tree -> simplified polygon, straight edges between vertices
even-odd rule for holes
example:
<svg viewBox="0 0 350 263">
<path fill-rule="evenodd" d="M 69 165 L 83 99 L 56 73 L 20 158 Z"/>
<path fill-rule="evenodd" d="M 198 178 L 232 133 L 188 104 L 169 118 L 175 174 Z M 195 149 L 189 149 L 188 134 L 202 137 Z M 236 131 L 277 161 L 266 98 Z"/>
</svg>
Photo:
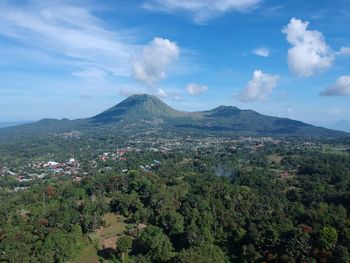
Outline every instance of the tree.
<svg viewBox="0 0 350 263">
<path fill-rule="evenodd" d="M 147 253 L 150 257 L 153 262 L 162 262 L 170 260 L 174 255 L 174 249 L 170 240 L 168 236 L 164 234 L 163 230 L 161 228 L 153 226 L 149 226 L 141 231 L 139 239 L 141 243 L 147 251 Z"/>
<path fill-rule="evenodd" d="M 336 244 L 338 239 L 338 234 L 335 228 L 331 227 L 323 227 L 323 229 L 321 230 L 319 239 L 320 243 L 321 246 L 326 249 L 329 250 L 335 247 Z"/>
<path fill-rule="evenodd" d="M 178 213 L 174 210 L 170 210 L 163 214 L 158 216 L 157 220 L 159 224 L 165 231 L 167 233 L 170 235 L 178 234 L 183 232 L 184 226 L 184 219 L 182 215 Z"/>
<path fill-rule="evenodd" d="M 334 250 L 334 254 L 335 262 L 344 263 L 349 263 L 350 261 L 350 256 L 348 248 L 345 248 L 347 247 L 341 245 L 337 245 L 335 249 Z"/>
<path fill-rule="evenodd" d="M 64 232 L 58 230 L 52 231 L 54 232 L 49 233 L 45 239 L 42 249 L 42 252 L 45 257 L 55 262 L 63 262 L 65 261 L 73 254 L 74 250 L 74 246 L 68 238 L 64 233 Z"/>
<path fill-rule="evenodd" d="M 246 245 L 242 246 L 242 255 L 241 262 L 248 263 L 252 262 L 256 262 L 257 260 L 261 258 L 261 256 L 259 252 L 258 252 L 253 244 L 248 244 L 250 245 Z"/>
<path fill-rule="evenodd" d="M 211 243 L 215 240 L 214 239 L 210 230 L 207 226 L 203 226 L 199 228 L 196 223 L 192 220 L 188 227 L 187 228 L 185 233 L 185 237 L 187 241 L 190 246 L 201 246 L 206 243 Z"/>
<path fill-rule="evenodd" d="M 175 262 L 184 263 L 190 263 L 194 262 L 199 263 L 219 263 L 226 262 L 228 261 L 223 251 L 217 246 L 211 244 L 207 244 L 200 247 L 192 247 L 186 250 L 181 251 L 177 257 Z"/>
<path fill-rule="evenodd" d="M 311 247 L 310 242 L 310 236 L 308 233 L 304 233 L 301 229 L 294 229 L 284 234 L 283 238 L 282 239 L 282 249 L 286 256 L 293 258 L 297 260 L 302 260 L 300 259 L 304 258 L 310 254 Z"/>
<path fill-rule="evenodd" d="M 120 237 L 117 241 L 117 249 L 122 256 L 122 262 L 124 263 L 125 261 L 125 254 L 128 253 L 132 246 L 132 239 L 128 236 L 122 236 L 124 237 Z"/>
</svg>

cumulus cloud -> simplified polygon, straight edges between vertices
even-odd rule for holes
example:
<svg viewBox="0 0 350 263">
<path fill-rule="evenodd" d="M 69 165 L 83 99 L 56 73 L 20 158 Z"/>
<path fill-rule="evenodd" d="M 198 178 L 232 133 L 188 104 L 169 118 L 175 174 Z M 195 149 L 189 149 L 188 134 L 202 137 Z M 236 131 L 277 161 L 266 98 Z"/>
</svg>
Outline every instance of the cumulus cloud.
<svg viewBox="0 0 350 263">
<path fill-rule="evenodd" d="M 257 48 L 259 49 L 255 49 L 253 52 L 253 54 L 258 55 L 256 56 L 269 57 L 270 53 L 270 50 L 266 48 Z"/>
<path fill-rule="evenodd" d="M 214 17 L 218 16 L 230 11 L 234 11 L 245 12 L 257 7 L 262 1 L 262 0 L 201 0 L 149 0 L 144 3 L 144 8 L 151 10 L 158 11 L 163 11 L 171 13 L 176 13 L 180 11 L 191 13 L 193 17 L 194 22 L 199 23 L 203 23 Z"/>
<path fill-rule="evenodd" d="M 209 88 L 205 85 L 201 85 L 196 83 L 192 83 L 188 84 L 186 88 L 188 93 L 193 96 L 201 94 L 207 91 L 208 89 Z"/>
<path fill-rule="evenodd" d="M 180 53 L 180 49 L 176 43 L 171 41 L 167 39 L 156 37 L 147 45 L 143 47 L 139 55 L 132 60 L 133 76 L 135 79 L 148 86 L 153 86 L 157 82 L 165 78 L 167 69 L 174 61 L 178 59 Z"/>
<path fill-rule="evenodd" d="M 332 66 L 334 59 L 334 53 L 330 47 L 327 44 L 322 33 L 314 30 L 308 30 L 309 22 L 300 20 L 295 18 L 292 18 L 287 26 L 281 31 L 287 35 L 287 40 L 292 46 L 288 52 L 288 62 L 290 70 L 300 77 L 309 77 L 320 71 L 328 69 Z"/>
<path fill-rule="evenodd" d="M 253 79 L 249 81 L 248 85 L 245 88 L 239 95 L 239 100 L 243 102 L 251 102 L 255 101 L 264 100 L 271 94 L 272 90 L 276 87 L 278 83 L 279 77 L 278 75 L 273 75 L 264 73 L 260 70 L 255 70 L 253 74 Z"/>
<path fill-rule="evenodd" d="M 350 55 L 350 47 L 342 47 L 338 53 L 337 51 L 337 55 Z"/>
<path fill-rule="evenodd" d="M 323 91 L 322 91 L 320 95 L 325 96 L 350 96 L 350 75 L 346 76 L 342 76 L 338 78 L 335 84 L 330 86 Z"/>
</svg>

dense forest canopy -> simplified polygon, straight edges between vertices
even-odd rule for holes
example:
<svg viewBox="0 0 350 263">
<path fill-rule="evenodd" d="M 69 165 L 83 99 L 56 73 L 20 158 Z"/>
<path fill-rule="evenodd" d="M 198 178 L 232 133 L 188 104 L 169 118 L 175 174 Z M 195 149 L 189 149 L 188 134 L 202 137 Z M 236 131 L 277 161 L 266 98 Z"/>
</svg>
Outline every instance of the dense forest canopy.
<svg viewBox="0 0 350 263">
<path fill-rule="evenodd" d="M 3 173 L 0 179 L 0 262 L 97 262 L 101 260 L 112 262 L 350 262 L 350 163 L 349 144 L 346 140 L 338 141 L 310 141 L 282 138 L 238 138 L 187 136 L 175 138 L 169 135 L 162 138 L 150 135 L 126 139 L 104 136 L 94 138 L 87 136 L 54 136 L 49 141 L 45 138 L 1 146 L 1 165 Z M 44 178 L 34 178 L 27 174 L 45 173 Z M 57 165 L 47 168 L 45 162 Z M 30 179 L 17 179 L 22 176 Z M 5 170 L 17 175 L 7 174 Z"/>
</svg>

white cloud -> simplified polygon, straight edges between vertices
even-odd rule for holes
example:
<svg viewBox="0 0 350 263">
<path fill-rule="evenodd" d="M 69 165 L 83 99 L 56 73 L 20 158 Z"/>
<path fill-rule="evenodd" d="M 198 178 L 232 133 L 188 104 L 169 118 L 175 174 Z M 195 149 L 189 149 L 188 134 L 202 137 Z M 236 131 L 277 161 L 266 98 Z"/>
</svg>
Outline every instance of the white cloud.
<svg viewBox="0 0 350 263">
<path fill-rule="evenodd" d="M 122 77 L 133 77 L 148 87 L 153 86 L 156 82 L 165 78 L 172 63 L 179 58 L 180 49 L 175 42 L 157 37 L 147 45 L 140 45 L 136 29 L 124 29 L 114 26 L 112 30 L 109 26 L 94 13 L 101 10 L 99 5 L 81 4 L 81 1 L 54 1 L 26 0 L 20 5 L 10 1 L 0 2 L 0 38 L 10 39 L 13 44 L 6 49 L 6 45 L 1 45 L 0 57 L 2 57 L 0 64 L 8 65 L 13 62 L 13 65 L 30 64 L 50 65 L 51 69 L 59 69 L 60 73 L 64 68 L 64 74 L 68 73 L 80 78 L 91 80 L 107 80 L 112 84 L 113 76 Z M 186 74 L 197 67 L 196 62 L 192 61 L 193 53 L 189 50 L 184 49 L 179 63 L 174 64 L 170 71 L 177 75 Z M 131 88 L 131 92 L 122 91 L 119 93 L 127 95 L 137 92 Z M 156 89 L 149 90 L 145 88 L 144 92 L 156 93 Z M 40 75 L 41 79 L 49 76 Z"/>
<path fill-rule="evenodd" d="M 156 97 L 157 96 L 161 98 L 166 98 L 168 96 L 166 92 L 164 91 L 166 90 L 164 90 L 160 88 L 159 88 L 156 93 Z"/>
<path fill-rule="evenodd" d="M 175 42 L 169 40 L 156 37 L 148 45 L 144 46 L 139 55 L 135 57 L 132 61 L 133 72 L 133 76 L 135 79 L 148 86 L 153 86 L 157 82 L 162 79 L 166 78 L 166 73 L 168 66 L 178 59 L 180 53 L 180 49 Z"/>
<path fill-rule="evenodd" d="M 188 93 L 193 96 L 201 94 L 207 91 L 208 89 L 209 88 L 205 85 L 202 85 L 194 83 L 189 83 L 191 84 L 188 84 L 186 88 Z"/>
<path fill-rule="evenodd" d="M 11 5 L 11 1 L 6 1 L 1 5 L 0 14 L 0 34 L 24 44 L 28 49 L 44 51 L 53 56 L 60 56 L 66 59 L 67 64 L 80 67 L 84 72 L 90 68 L 98 68 L 118 76 L 130 76 L 131 69 L 129 62 L 130 56 L 138 46 L 132 43 L 134 33 L 132 31 L 120 30 L 110 31 L 106 29 L 102 21 L 95 16 L 88 5 L 78 6 L 72 4 L 68 4 L 64 1 L 28 1 L 21 5 Z"/>
<path fill-rule="evenodd" d="M 255 70 L 253 74 L 253 79 L 249 81 L 248 85 L 245 88 L 239 95 L 239 100 L 243 102 L 251 102 L 261 100 L 265 100 L 271 94 L 272 90 L 276 87 L 278 83 L 279 77 L 278 75 L 273 75 L 264 73 L 260 70 Z"/>
<path fill-rule="evenodd" d="M 176 94 L 172 96 L 172 100 L 175 101 L 181 101 L 182 99 L 181 95 L 180 94 Z"/>
<path fill-rule="evenodd" d="M 337 51 L 337 55 L 350 55 L 350 47 L 342 47 L 338 53 Z"/>
<path fill-rule="evenodd" d="M 322 96 L 350 96 L 350 75 L 348 76 L 342 76 L 338 78 L 335 84 L 330 86 L 323 91 L 321 93 Z"/>
<path fill-rule="evenodd" d="M 193 21 L 200 24 L 207 21 L 212 18 L 223 14 L 230 11 L 234 11 L 245 12 L 257 7 L 262 1 L 262 0 L 201 0 L 149 0 L 145 2 L 144 7 L 147 9 L 157 11 L 163 11 L 171 13 L 177 13 L 180 11 L 190 12 L 193 16 Z"/>
<path fill-rule="evenodd" d="M 256 56 L 268 57 L 270 54 L 270 50 L 266 48 L 257 48 L 259 49 L 255 49 L 253 52 L 253 54 L 258 55 Z"/>
<path fill-rule="evenodd" d="M 334 59 L 334 54 L 331 48 L 327 44 L 322 33 L 318 31 L 308 30 L 309 22 L 304 22 L 298 19 L 292 18 L 287 26 L 281 31 L 287 35 L 287 40 L 293 47 L 288 50 L 288 62 L 290 70 L 299 76 L 306 77 L 311 76 L 320 71 L 328 69 L 332 66 Z"/>
</svg>

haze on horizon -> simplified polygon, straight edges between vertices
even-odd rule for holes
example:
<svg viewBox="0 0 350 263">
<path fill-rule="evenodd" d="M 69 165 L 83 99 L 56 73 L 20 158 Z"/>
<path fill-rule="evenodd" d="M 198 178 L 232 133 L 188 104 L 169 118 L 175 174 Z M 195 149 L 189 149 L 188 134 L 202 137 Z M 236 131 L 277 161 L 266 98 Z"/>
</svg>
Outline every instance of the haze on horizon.
<svg viewBox="0 0 350 263">
<path fill-rule="evenodd" d="M 9 122 L 35 120 L 48 117 L 73 119 L 92 116 L 116 104 L 131 94 L 138 93 L 154 94 L 176 109 L 189 111 L 206 110 L 221 105 L 233 105 L 243 109 L 252 109 L 264 114 L 291 118 L 314 124 L 326 126 L 341 120 L 350 120 L 349 98 L 350 94 L 350 28 L 346 25 L 350 23 L 349 0 L 330 1 L 326 0 L 308 3 L 298 0 L 279 1 L 275 0 L 231 0 L 227 1 L 167 0 L 110 1 L 100 2 L 95 0 L 81 1 L 32 0 L 12 1 L 0 1 L 0 122 Z"/>
</svg>

